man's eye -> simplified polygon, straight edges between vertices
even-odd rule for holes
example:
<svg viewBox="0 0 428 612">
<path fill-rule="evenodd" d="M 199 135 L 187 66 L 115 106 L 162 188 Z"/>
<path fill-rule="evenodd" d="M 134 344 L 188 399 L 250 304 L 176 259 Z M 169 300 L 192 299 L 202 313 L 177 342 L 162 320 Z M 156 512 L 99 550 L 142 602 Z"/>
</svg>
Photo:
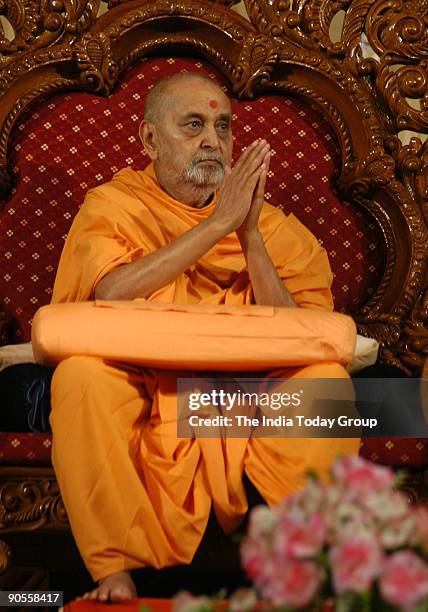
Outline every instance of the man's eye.
<svg viewBox="0 0 428 612">
<path fill-rule="evenodd" d="M 227 123 L 221 123 L 223 124 L 219 124 L 218 127 L 219 127 L 221 131 L 225 131 L 228 130 L 229 126 Z"/>
<path fill-rule="evenodd" d="M 191 127 L 196 129 L 197 128 L 201 127 L 201 122 L 197 120 L 193 120 L 195 121 L 191 121 L 189 124 Z"/>
</svg>

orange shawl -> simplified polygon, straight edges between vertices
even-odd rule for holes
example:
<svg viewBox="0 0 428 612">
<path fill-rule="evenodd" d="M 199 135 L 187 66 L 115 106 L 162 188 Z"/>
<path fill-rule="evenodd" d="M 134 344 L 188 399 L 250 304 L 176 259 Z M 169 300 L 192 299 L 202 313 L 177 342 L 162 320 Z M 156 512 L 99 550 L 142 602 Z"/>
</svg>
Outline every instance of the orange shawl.
<svg viewBox="0 0 428 612">
<path fill-rule="evenodd" d="M 152 163 L 143 172 L 125 168 L 114 175 L 112 181 L 89 191 L 68 235 L 58 270 L 52 299 L 52 303 L 93 300 L 95 287 L 102 277 L 118 266 L 131 262 L 158 249 L 193 227 L 211 214 L 216 204 L 217 193 L 210 204 L 198 209 L 179 202 L 167 194 L 158 183 Z M 311 232 L 304 227 L 293 214 L 287 216 L 279 209 L 265 203 L 258 223 L 268 252 L 287 288 L 300 307 L 333 309 L 331 290 L 332 275 L 326 253 Z M 149 295 L 149 301 L 184 304 L 199 303 L 224 304 L 252 304 L 254 300 L 243 254 L 236 233 L 230 233 L 173 282 Z"/>
</svg>

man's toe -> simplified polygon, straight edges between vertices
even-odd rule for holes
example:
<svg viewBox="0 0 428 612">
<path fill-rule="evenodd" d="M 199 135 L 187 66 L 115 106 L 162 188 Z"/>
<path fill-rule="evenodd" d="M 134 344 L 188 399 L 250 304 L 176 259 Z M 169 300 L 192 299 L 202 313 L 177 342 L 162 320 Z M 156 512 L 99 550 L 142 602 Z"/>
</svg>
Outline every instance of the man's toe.
<svg viewBox="0 0 428 612">
<path fill-rule="evenodd" d="M 112 601 L 124 601 L 131 598 L 130 597 L 128 590 L 122 586 L 118 586 L 116 587 L 115 587 L 111 590 L 110 595 Z"/>
<path fill-rule="evenodd" d="M 107 601 L 109 597 L 109 593 L 107 589 L 103 589 L 102 586 L 99 590 L 98 588 L 98 599 L 101 601 Z"/>
<path fill-rule="evenodd" d="M 89 593 L 89 599 L 90 599 L 94 600 L 99 598 L 99 589 L 95 589 Z"/>
</svg>

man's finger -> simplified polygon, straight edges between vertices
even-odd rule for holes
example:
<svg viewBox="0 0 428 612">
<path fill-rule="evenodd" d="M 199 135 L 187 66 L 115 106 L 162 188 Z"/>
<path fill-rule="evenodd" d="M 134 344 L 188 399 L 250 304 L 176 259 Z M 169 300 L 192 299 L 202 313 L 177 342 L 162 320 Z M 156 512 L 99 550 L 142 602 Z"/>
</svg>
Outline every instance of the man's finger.
<svg viewBox="0 0 428 612">
<path fill-rule="evenodd" d="M 267 173 L 267 169 L 265 163 L 265 162 L 262 163 L 260 175 L 257 184 L 255 194 L 254 193 L 255 199 L 255 203 L 258 203 L 264 199 L 264 194 L 266 182 Z"/>
<path fill-rule="evenodd" d="M 244 172 L 251 173 L 262 164 L 263 161 L 271 146 L 264 140 L 261 141 L 261 146 L 252 151 L 244 167 Z"/>
<path fill-rule="evenodd" d="M 266 175 L 269 169 L 271 157 L 271 151 L 269 148 L 269 150 L 265 157 L 264 161 L 266 165 Z"/>
<path fill-rule="evenodd" d="M 244 184 L 246 189 L 250 189 L 253 193 L 253 198 L 256 194 L 256 186 L 261 176 L 262 172 L 265 168 L 262 168 L 262 164 L 261 166 L 256 167 L 254 171 L 249 175 L 247 176 Z"/>
<path fill-rule="evenodd" d="M 264 195 L 266 183 L 267 173 L 267 169 L 264 162 L 262 165 L 262 169 L 258 183 L 257 190 L 257 196 L 260 200 L 264 200 Z"/>
<path fill-rule="evenodd" d="M 244 167 L 248 161 L 253 155 L 257 155 L 257 151 L 260 154 L 263 146 L 265 145 L 266 141 L 258 139 L 250 144 L 244 151 L 239 158 L 234 167 L 234 173 L 238 174 L 240 170 Z"/>
<path fill-rule="evenodd" d="M 267 173 L 269 168 L 270 160 L 270 149 L 266 154 L 262 163 L 260 176 L 257 185 L 256 193 L 255 194 L 256 198 L 261 198 L 263 201 L 267 177 Z"/>
</svg>

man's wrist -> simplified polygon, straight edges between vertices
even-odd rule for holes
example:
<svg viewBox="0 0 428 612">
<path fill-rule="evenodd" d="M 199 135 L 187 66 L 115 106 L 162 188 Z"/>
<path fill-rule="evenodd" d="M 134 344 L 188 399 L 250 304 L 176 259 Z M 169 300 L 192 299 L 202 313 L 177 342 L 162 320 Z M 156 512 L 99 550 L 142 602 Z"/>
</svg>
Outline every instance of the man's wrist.
<svg viewBox="0 0 428 612">
<path fill-rule="evenodd" d="M 243 249 L 248 249 L 251 245 L 263 244 L 263 238 L 260 231 L 257 227 L 250 230 L 245 231 L 241 231 L 237 230 L 237 235 Z"/>
<path fill-rule="evenodd" d="M 233 231 L 233 228 L 231 228 L 229 223 L 223 220 L 218 219 L 213 215 L 212 215 L 202 221 L 200 225 L 206 225 L 206 227 L 209 227 L 210 231 L 217 240 L 218 241 L 225 237 Z"/>
</svg>

